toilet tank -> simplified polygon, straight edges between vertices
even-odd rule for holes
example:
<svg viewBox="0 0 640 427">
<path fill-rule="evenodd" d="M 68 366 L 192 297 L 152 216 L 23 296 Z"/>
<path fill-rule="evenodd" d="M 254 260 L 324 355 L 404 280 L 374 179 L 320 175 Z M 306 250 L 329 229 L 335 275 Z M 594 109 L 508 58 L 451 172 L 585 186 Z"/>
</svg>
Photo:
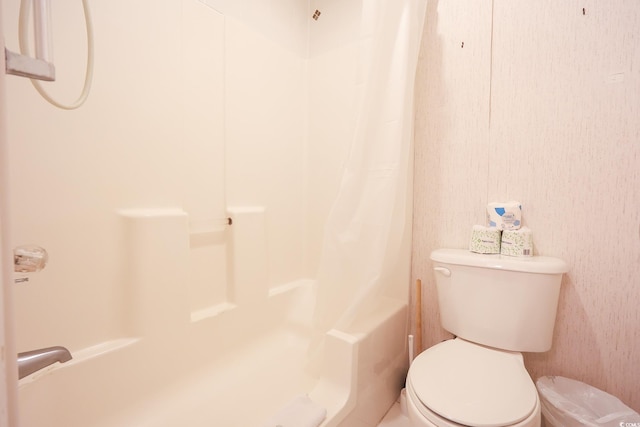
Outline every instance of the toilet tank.
<svg viewBox="0 0 640 427">
<path fill-rule="evenodd" d="M 495 348 L 520 352 L 547 352 L 551 347 L 562 275 L 568 270 L 567 263 L 557 258 L 537 256 L 531 257 L 514 257 L 478 254 L 462 249 L 439 249 L 431 253 L 435 275 L 441 324 L 446 330 L 463 339 Z"/>
</svg>

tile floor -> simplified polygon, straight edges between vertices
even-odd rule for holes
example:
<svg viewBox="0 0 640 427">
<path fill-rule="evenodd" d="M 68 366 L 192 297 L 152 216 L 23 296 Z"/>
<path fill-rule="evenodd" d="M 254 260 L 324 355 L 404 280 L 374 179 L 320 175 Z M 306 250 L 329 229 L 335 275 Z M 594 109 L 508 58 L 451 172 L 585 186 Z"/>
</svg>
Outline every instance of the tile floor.
<svg viewBox="0 0 640 427">
<path fill-rule="evenodd" d="M 412 427 L 409 423 L 409 419 L 402 412 L 400 403 L 396 402 L 388 412 L 385 416 L 381 422 L 377 427 Z"/>
</svg>

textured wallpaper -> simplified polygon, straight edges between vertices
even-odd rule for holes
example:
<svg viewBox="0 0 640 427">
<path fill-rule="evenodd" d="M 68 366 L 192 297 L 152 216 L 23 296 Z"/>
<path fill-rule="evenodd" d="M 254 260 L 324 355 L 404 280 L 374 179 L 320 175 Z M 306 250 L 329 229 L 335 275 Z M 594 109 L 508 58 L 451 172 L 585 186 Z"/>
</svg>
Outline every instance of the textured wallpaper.
<svg viewBox="0 0 640 427">
<path fill-rule="evenodd" d="M 525 354 L 526 364 L 533 378 L 554 374 L 578 379 L 615 395 L 640 412 L 640 4 L 636 0 L 541 2 L 496 0 L 492 3 L 468 0 L 455 2 L 430 1 L 417 79 L 413 280 L 423 282 L 423 342 L 425 348 L 451 336 L 440 327 L 429 253 L 439 247 L 466 248 L 473 224 L 484 224 L 486 203 L 516 199 L 523 203 L 523 223 L 532 229 L 536 254 L 560 257 L 571 266 L 563 281 L 552 350 L 539 354 Z"/>
</svg>

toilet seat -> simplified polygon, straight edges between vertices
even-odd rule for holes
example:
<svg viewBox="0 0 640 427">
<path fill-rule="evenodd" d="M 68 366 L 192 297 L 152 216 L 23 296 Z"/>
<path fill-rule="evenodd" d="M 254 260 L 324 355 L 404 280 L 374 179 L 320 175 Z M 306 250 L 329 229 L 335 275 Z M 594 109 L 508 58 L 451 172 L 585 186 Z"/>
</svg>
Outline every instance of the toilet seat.
<svg viewBox="0 0 640 427">
<path fill-rule="evenodd" d="M 431 412 L 455 424 L 482 427 L 496 427 L 516 424 L 530 416 L 536 407 L 538 400 L 536 388 L 525 368 L 521 354 L 492 349 L 457 338 L 440 343 L 424 351 L 411 364 L 407 380 L 415 404 L 424 406 L 427 412 Z"/>
</svg>

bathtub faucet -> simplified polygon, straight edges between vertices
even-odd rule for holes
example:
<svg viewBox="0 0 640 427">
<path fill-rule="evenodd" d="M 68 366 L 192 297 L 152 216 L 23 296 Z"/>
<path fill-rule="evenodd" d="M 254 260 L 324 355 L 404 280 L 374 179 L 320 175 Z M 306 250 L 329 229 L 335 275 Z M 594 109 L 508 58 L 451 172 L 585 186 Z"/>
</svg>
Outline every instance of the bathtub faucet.
<svg viewBox="0 0 640 427">
<path fill-rule="evenodd" d="M 56 362 L 64 363 L 72 359 L 70 352 L 66 348 L 59 346 L 45 348 L 19 353 L 17 361 L 18 363 L 19 380 Z"/>
</svg>

